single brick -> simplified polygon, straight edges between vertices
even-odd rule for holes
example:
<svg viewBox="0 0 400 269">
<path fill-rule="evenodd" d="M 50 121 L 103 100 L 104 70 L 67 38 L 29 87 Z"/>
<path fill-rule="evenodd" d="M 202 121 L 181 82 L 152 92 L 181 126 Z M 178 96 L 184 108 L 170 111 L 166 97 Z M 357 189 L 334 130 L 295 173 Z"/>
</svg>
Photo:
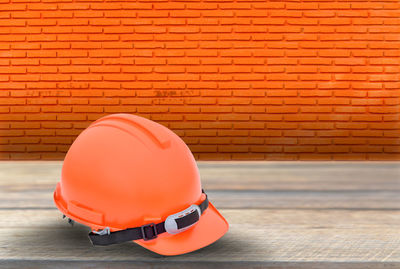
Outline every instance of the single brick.
<svg viewBox="0 0 400 269">
<path fill-rule="evenodd" d="M 329 146 L 317 146 L 317 152 L 322 153 L 341 153 L 350 152 L 350 147 L 348 146 L 331 145 Z"/>
</svg>

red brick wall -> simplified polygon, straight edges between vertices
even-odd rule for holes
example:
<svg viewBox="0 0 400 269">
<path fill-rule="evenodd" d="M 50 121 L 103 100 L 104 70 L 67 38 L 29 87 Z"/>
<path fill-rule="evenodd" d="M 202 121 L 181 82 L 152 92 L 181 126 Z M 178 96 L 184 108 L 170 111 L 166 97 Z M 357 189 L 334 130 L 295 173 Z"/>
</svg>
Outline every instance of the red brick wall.
<svg viewBox="0 0 400 269">
<path fill-rule="evenodd" d="M 400 67 L 400 1 L 233 1 L 229 0 L 203 1 L 190 0 L 186 1 L 143 0 L 139 1 L 0 0 L 0 159 L 62 159 L 73 139 L 94 120 L 104 115 L 119 112 L 139 114 L 168 126 L 184 139 L 198 159 L 266 159 L 271 160 L 346 159 L 377 160 L 400 159 Z"/>
</svg>

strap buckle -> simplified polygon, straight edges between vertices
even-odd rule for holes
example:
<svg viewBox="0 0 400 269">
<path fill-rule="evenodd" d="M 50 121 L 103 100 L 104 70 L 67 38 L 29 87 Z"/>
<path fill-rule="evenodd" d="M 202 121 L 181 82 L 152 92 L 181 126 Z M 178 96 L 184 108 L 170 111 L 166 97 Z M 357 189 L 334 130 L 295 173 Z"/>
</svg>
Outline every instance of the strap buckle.
<svg viewBox="0 0 400 269">
<path fill-rule="evenodd" d="M 170 234 L 177 234 L 182 232 L 188 229 L 194 225 L 198 222 L 201 215 L 201 210 L 199 206 L 195 204 L 194 204 L 184 210 L 174 214 L 168 216 L 164 223 L 165 230 Z"/>
<path fill-rule="evenodd" d="M 141 238 L 145 241 L 151 240 L 157 238 L 158 236 L 156 225 L 153 223 L 149 223 L 151 224 L 145 224 L 147 225 L 140 226 L 141 232 L 143 238 Z M 153 235 L 151 237 L 147 237 L 145 228 L 151 228 Z"/>
<path fill-rule="evenodd" d="M 92 233 L 99 235 L 110 235 L 110 229 L 111 228 L 107 227 L 105 229 L 97 231 L 93 230 Z"/>
</svg>

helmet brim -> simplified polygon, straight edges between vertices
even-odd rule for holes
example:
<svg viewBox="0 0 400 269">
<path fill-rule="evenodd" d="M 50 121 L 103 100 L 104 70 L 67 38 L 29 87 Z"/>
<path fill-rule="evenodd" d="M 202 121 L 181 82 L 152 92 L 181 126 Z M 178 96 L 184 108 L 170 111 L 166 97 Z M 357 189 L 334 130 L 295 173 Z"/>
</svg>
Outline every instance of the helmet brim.
<svg viewBox="0 0 400 269">
<path fill-rule="evenodd" d="M 216 241 L 224 235 L 229 230 L 229 224 L 211 203 L 209 203 L 209 207 L 205 210 L 200 219 L 194 226 L 187 230 L 178 234 L 173 235 L 166 233 L 160 234 L 156 239 L 147 241 L 139 240 L 133 241 L 136 243 L 149 250 L 159 254 L 168 256 L 173 255 L 178 255 L 188 253 L 204 247 Z"/>
</svg>

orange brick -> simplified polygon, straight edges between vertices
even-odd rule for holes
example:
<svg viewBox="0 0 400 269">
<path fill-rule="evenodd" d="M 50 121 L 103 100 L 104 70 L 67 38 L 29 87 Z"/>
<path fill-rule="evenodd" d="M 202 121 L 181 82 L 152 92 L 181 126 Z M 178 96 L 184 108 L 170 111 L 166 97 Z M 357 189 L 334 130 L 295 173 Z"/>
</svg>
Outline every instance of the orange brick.
<svg viewBox="0 0 400 269">
<path fill-rule="evenodd" d="M 223 115 L 219 115 L 218 118 L 221 121 L 246 121 L 250 120 L 250 116 L 249 115 L 237 114 L 221 114 Z"/>
<path fill-rule="evenodd" d="M 281 121 L 283 120 L 283 116 L 278 114 L 266 114 L 262 113 L 264 114 L 255 114 L 251 115 L 251 119 L 254 121 Z"/>
<path fill-rule="evenodd" d="M 236 137 L 247 136 L 249 135 L 249 131 L 247 130 L 218 130 L 218 136 L 229 136 Z M 215 133 L 211 132 L 209 136 L 215 136 Z"/>
<path fill-rule="evenodd" d="M 248 152 L 249 150 L 249 146 L 245 145 L 218 145 L 218 152 Z"/>
<path fill-rule="evenodd" d="M 57 115 L 57 120 L 60 121 L 78 121 L 87 120 L 87 116 L 84 114 L 60 114 L 62 115 Z"/>
<path fill-rule="evenodd" d="M 10 112 L 13 113 L 35 113 L 40 112 L 40 107 L 26 106 L 14 106 L 10 107 Z"/>
<path fill-rule="evenodd" d="M 81 113 L 87 112 L 90 113 L 95 112 L 100 113 L 98 112 L 103 112 L 103 107 L 95 106 L 75 106 L 72 108 L 72 112 L 76 112 Z"/>
<path fill-rule="evenodd" d="M 315 121 L 317 120 L 317 116 L 315 115 L 303 114 L 299 114 L 295 115 L 292 114 L 288 115 L 284 115 L 284 120 L 287 121 L 296 121 L 300 122 L 305 121 Z"/>
<path fill-rule="evenodd" d="M 278 145 L 293 145 L 297 144 L 297 139 L 295 138 L 286 138 L 288 137 L 274 138 L 271 137 L 266 139 L 266 144 L 271 145 L 269 144 Z"/>
<path fill-rule="evenodd" d="M 308 98 L 303 98 L 295 96 L 296 97 L 292 97 L 286 98 L 284 99 L 284 103 L 288 105 L 314 105 L 318 102 L 313 98 L 314 99 Z"/>
<path fill-rule="evenodd" d="M 293 153 L 301 153 L 299 152 L 306 153 L 315 152 L 315 146 L 301 146 L 298 145 L 294 146 L 284 146 L 284 152 Z"/>
<path fill-rule="evenodd" d="M 285 130 L 283 133 L 284 136 L 287 137 L 310 137 L 315 136 L 315 131 L 309 130 Z"/>
<path fill-rule="evenodd" d="M 189 130 L 185 131 L 186 136 L 191 136 L 202 137 L 215 137 L 217 135 L 217 131 L 215 130 L 204 130 L 192 129 L 194 130 Z"/>
<path fill-rule="evenodd" d="M 45 106 L 41 107 L 41 111 L 46 113 L 47 112 L 53 112 L 58 113 L 71 112 L 71 110 L 72 110 L 70 106 L 60 106 L 56 105 L 58 106 Z"/>
<path fill-rule="evenodd" d="M 233 112 L 238 113 L 249 113 L 253 114 L 258 113 L 263 113 L 265 112 L 265 108 L 263 107 L 257 107 L 251 106 L 247 107 L 239 106 L 240 107 L 235 107 L 233 108 Z"/>
<path fill-rule="evenodd" d="M 358 136 L 365 137 L 382 137 L 383 135 L 383 131 L 381 130 L 354 130 L 353 132 L 352 130 L 352 135 L 358 137 Z"/>
<path fill-rule="evenodd" d="M 251 145 L 250 148 L 250 152 L 255 152 L 270 153 L 283 152 L 283 146 L 269 145 Z"/>
<path fill-rule="evenodd" d="M 351 104 L 354 105 L 365 105 L 363 106 L 372 105 L 383 105 L 383 100 L 379 99 L 353 99 L 355 100 L 351 100 Z"/>
<path fill-rule="evenodd" d="M 40 76 L 40 80 L 43 81 L 67 81 L 71 80 L 71 76 L 70 75 L 62 74 L 41 74 Z"/>
<path fill-rule="evenodd" d="M 298 107 L 280 106 L 274 107 L 270 106 L 272 107 L 267 107 L 266 110 L 267 113 L 296 113 L 300 110 L 299 109 Z"/>
<path fill-rule="evenodd" d="M 33 122 L 11 122 L 10 127 L 12 129 L 37 129 L 41 127 L 40 124 L 41 123 Z"/>
<path fill-rule="evenodd" d="M 124 104 L 139 105 L 151 105 L 152 103 L 152 99 L 144 98 L 136 98 L 132 99 L 128 98 L 124 98 L 121 102 L 124 106 Z M 107 102 L 109 102 L 113 104 L 118 104 L 118 99 L 115 99 L 109 98 Z M 157 102 L 160 104 L 163 104 L 161 103 Z M 156 100 L 155 103 L 157 103 Z M 91 101 L 93 101 L 92 99 Z M 98 100 L 97 102 L 99 102 Z"/>
<path fill-rule="evenodd" d="M 72 143 L 73 139 L 70 137 L 44 137 L 40 139 L 43 144 L 68 144 Z"/>
<path fill-rule="evenodd" d="M 212 89 L 214 90 L 202 90 L 201 92 L 201 96 L 205 96 L 203 97 L 209 96 L 207 97 L 212 96 L 220 97 L 225 96 L 230 96 L 232 95 L 232 91 L 228 90 L 218 90 Z"/>
<path fill-rule="evenodd" d="M 356 146 L 351 146 L 351 150 L 352 152 L 361 153 L 376 153 L 383 152 L 383 148 L 385 148 L 381 146 L 363 145 L 358 145 Z"/>
<path fill-rule="evenodd" d="M 27 69 L 27 72 L 30 73 L 57 73 L 57 67 L 53 66 L 34 66 L 30 67 L 30 65 Z"/>
<path fill-rule="evenodd" d="M 400 143 L 400 139 L 394 138 L 390 138 L 384 137 L 386 138 L 372 138 L 368 139 L 369 144 L 374 145 L 399 145 Z"/>
<path fill-rule="evenodd" d="M 224 106 L 223 107 L 219 106 L 204 106 L 206 107 L 201 107 L 201 112 L 206 113 L 227 113 L 232 112 L 232 107 Z"/>
<path fill-rule="evenodd" d="M 370 129 L 396 129 L 400 130 L 400 123 L 398 122 L 394 123 L 390 122 L 382 122 L 378 123 L 369 123 Z"/>
<path fill-rule="evenodd" d="M 282 133 L 284 133 L 280 130 L 276 130 L 266 129 L 264 130 L 250 130 L 249 132 L 250 136 L 255 137 L 277 137 L 282 136 Z M 241 136 L 249 136 L 247 135 L 249 134 L 245 133 Z M 235 131 L 237 131 L 236 129 Z"/>
<path fill-rule="evenodd" d="M 195 153 L 212 152 L 216 152 L 217 150 L 217 146 L 215 145 L 189 145 L 190 150 Z"/>
<path fill-rule="evenodd" d="M 47 114 L 30 114 L 26 115 L 26 119 L 29 121 L 51 121 L 51 120 L 55 121 L 57 116 L 56 114 L 49 114 L 45 113 Z"/>
<path fill-rule="evenodd" d="M 120 106 L 105 106 L 103 111 L 107 113 L 135 113 L 137 112 L 137 108 L 136 106 L 132 106 L 126 105 L 122 107 Z M 104 112 L 100 109 L 97 109 L 101 112 Z M 90 116 L 89 114 L 88 117 Z"/>
<path fill-rule="evenodd" d="M 24 152 L 26 147 L 25 145 L 3 145 L 0 147 L 0 151 L 1 153 L 6 152 Z"/>
<path fill-rule="evenodd" d="M 302 145 L 330 145 L 332 141 L 331 140 L 330 138 L 299 138 L 299 144 Z"/>
<path fill-rule="evenodd" d="M 25 101 L 27 100 L 15 98 L 11 98 L 3 99 L 5 98 L 0 98 L 0 105 L 23 105 L 27 102 Z"/>
<path fill-rule="evenodd" d="M 317 152 L 324 153 L 343 153 L 351 151 L 349 146 L 343 146 L 333 145 L 331 146 L 317 146 Z"/>
<path fill-rule="evenodd" d="M 12 137 L 8 139 L 10 144 L 38 144 L 41 140 L 40 138 L 36 137 Z"/>
<path fill-rule="evenodd" d="M 232 144 L 236 144 L 251 145 L 257 145 L 264 144 L 264 138 L 254 137 L 241 137 L 237 138 L 233 138 L 232 140 Z M 250 151 L 254 152 L 255 151 L 251 148 L 250 147 Z M 228 142 L 226 143 L 229 143 L 229 139 Z"/>
<path fill-rule="evenodd" d="M 200 124 L 201 128 L 208 129 L 230 129 L 232 128 L 232 124 L 229 122 L 201 122 Z"/>
<path fill-rule="evenodd" d="M 89 102 L 90 105 L 115 105 L 119 104 L 119 100 L 118 99 L 108 98 L 93 98 L 95 99 L 90 99 Z"/>
<path fill-rule="evenodd" d="M 389 153 L 400 153 L 400 146 L 385 146 L 384 148 L 384 152 Z M 380 150 L 380 147 L 378 147 L 375 152 L 381 152 L 383 151 L 378 151 L 379 148 Z M 373 151 L 368 151 L 371 152 Z"/>
<path fill-rule="evenodd" d="M 261 122 L 243 122 L 239 123 L 233 123 L 233 128 L 236 129 L 263 129 L 265 128 L 265 124 Z"/>
<path fill-rule="evenodd" d="M 333 139 L 333 143 L 336 145 L 360 145 L 367 144 L 367 139 L 363 138 L 354 137 L 351 137 L 347 138 L 335 138 Z"/>
<path fill-rule="evenodd" d="M 334 129 L 334 124 L 329 122 L 315 122 L 309 123 L 311 122 L 308 122 L 300 124 L 300 127 L 303 129 L 319 130 Z"/>
<path fill-rule="evenodd" d="M 155 114 L 151 115 L 151 120 L 156 121 L 182 121 L 183 119 L 183 115 L 165 114 Z"/>
<path fill-rule="evenodd" d="M 386 137 L 400 137 L 400 132 L 399 134 L 398 130 L 390 130 L 388 131 L 386 130 L 383 133 L 385 138 Z"/>
<path fill-rule="evenodd" d="M 57 69 L 62 73 L 87 73 L 89 72 L 89 68 L 88 67 L 80 66 L 62 66 Z"/>
<path fill-rule="evenodd" d="M 365 107 L 347 106 L 339 106 L 334 108 L 334 111 L 338 113 L 364 113 L 366 112 L 366 108 Z"/>
<path fill-rule="evenodd" d="M 283 104 L 283 100 L 279 98 L 256 98 L 258 99 L 253 99 L 252 102 L 253 105 L 279 105 Z"/>
<path fill-rule="evenodd" d="M 10 78 L 11 81 L 20 82 L 24 82 L 39 81 L 40 79 L 40 75 L 22 74 L 20 75 L 11 75 Z"/>
<path fill-rule="evenodd" d="M 364 123 L 356 122 L 358 123 L 346 122 L 339 122 L 335 124 L 335 125 L 337 129 L 366 129 L 368 128 L 368 124 Z"/>
<path fill-rule="evenodd" d="M 350 131 L 346 130 L 326 130 L 322 131 L 317 131 L 317 135 L 323 137 L 348 137 L 350 135 Z"/>
<path fill-rule="evenodd" d="M 47 129 L 54 129 L 63 128 L 65 129 L 72 128 L 72 124 L 71 123 L 59 122 L 43 122 L 41 125 L 42 128 Z"/>
<path fill-rule="evenodd" d="M 28 145 L 27 148 L 27 152 L 53 152 L 57 150 L 56 146 L 52 145 Z"/>
<path fill-rule="evenodd" d="M 297 91 L 295 90 L 268 90 L 267 92 L 267 96 L 278 96 L 282 97 L 289 96 L 297 96 Z"/>
</svg>

